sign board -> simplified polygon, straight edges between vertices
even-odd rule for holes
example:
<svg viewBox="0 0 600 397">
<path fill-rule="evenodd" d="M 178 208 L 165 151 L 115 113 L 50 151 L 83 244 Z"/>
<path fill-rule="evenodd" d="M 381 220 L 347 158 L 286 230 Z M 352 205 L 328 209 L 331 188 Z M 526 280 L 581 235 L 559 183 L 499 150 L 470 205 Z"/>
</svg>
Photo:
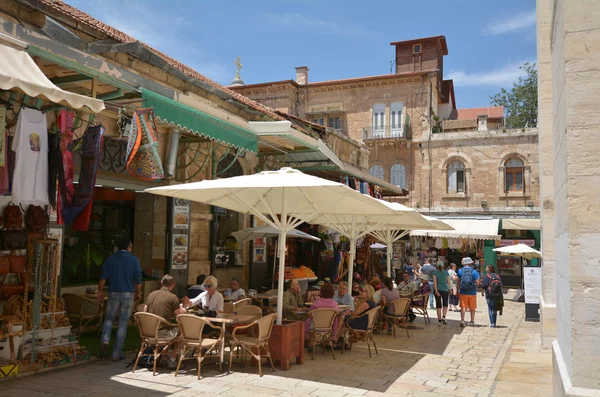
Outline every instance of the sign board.
<svg viewBox="0 0 600 397">
<path fill-rule="evenodd" d="M 172 255 L 171 268 L 177 270 L 182 270 L 187 268 L 188 258 L 188 242 L 189 236 L 185 234 L 173 234 L 172 249 Z"/>
<path fill-rule="evenodd" d="M 540 304 L 540 297 L 542 293 L 542 268 L 538 267 L 524 267 L 523 270 L 524 279 L 525 295 L 525 303 L 536 304 Z"/>
<path fill-rule="evenodd" d="M 173 229 L 181 229 L 185 230 L 189 229 L 190 211 L 190 201 L 178 198 L 173 199 Z"/>
<path fill-rule="evenodd" d="M 496 246 L 498 247 L 502 247 L 515 245 L 521 243 L 519 244 L 524 244 L 530 247 L 534 247 L 535 245 L 535 240 L 531 239 L 524 239 L 526 240 L 520 239 L 502 239 L 496 241 Z"/>
</svg>

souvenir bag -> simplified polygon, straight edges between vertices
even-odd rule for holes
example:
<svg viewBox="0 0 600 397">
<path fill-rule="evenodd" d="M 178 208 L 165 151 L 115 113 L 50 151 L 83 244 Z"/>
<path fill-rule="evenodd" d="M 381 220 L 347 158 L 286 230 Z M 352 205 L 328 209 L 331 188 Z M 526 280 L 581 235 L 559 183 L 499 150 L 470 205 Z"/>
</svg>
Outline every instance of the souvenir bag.
<svg viewBox="0 0 600 397">
<path fill-rule="evenodd" d="M 159 180 L 164 178 L 164 171 L 160 157 L 158 140 L 156 126 L 154 122 L 154 114 L 151 108 L 135 110 L 132 119 L 128 141 L 126 158 L 127 164 L 127 169 L 130 174 L 142 180 Z"/>
<path fill-rule="evenodd" d="M 3 219 L 4 219 L 4 227 L 7 229 L 22 229 L 23 221 L 21 209 L 19 206 L 11 202 L 5 207 Z"/>
<path fill-rule="evenodd" d="M 42 231 L 46 228 L 48 221 L 48 217 L 45 210 L 40 206 L 30 205 L 27 210 L 25 217 L 25 221 L 26 227 L 28 231 L 37 232 Z"/>
<path fill-rule="evenodd" d="M 10 272 L 10 262 L 8 257 L 6 256 L 1 256 L 0 259 L 0 276 L 3 276 Z"/>
<path fill-rule="evenodd" d="M 10 273 L 15 273 L 20 274 L 25 272 L 26 256 L 9 255 L 8 257 L 10 268 Z"/>
<path fill-rule="evenodd" d="M 0 249 L 4 251 L 10 251 L 22 249 L 27 249 L 28 245 L 28 236 L 26 231 L 22 230 L 11 231 L 7 230 L 2 230 L 4 231 L 0 231 Z"/>
</svg>

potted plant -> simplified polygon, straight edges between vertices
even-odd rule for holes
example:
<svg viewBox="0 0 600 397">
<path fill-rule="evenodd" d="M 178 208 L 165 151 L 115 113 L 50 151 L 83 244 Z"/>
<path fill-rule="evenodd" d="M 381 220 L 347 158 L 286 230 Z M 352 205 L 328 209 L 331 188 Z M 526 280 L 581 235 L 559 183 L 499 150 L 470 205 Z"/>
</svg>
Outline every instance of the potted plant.
<svg viewBox="0 0 600 397">
<path fill-rule="evenodd" d="M 85 265 L 85 282 L 89 281 L 91 266 L 101 266 L 104 260 L 103 251 L 103 246 L 96 243 L 88 236 L 79 239 L 79 242 L 72 246 L 66 246 L 64 256 L 65 256 L 64 263 L 65 270 L 71 270 L 70 271 L 72 276 L 76 277 L 80 264 Z M 67 272 L 65 271 L 65 277 Z"/>
</svg>

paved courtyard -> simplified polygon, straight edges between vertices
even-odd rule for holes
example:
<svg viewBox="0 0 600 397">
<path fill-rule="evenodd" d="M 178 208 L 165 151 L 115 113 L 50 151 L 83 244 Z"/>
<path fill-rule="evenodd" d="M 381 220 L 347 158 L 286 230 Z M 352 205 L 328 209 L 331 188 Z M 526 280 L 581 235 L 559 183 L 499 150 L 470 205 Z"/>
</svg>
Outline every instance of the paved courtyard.
<svg viewBox="0 0 600 397">
<path fill-rule="evenodd" d="M 506 301 L 505 314 L 498 319 L 499 328 L 489 328 L 484 298 L 479 296 L 476 327 L 459 328 L 459 313 L 449 313 L 448 325 L 439 327 L 433 313 L 431 324 L 425 326 L 421 316 L 413 323 L 421 329 L 410 330 L 410 339 L 403 330 L 398 330 L 396 339 L 386 335 L 376 335 L 379 354 L 369 358 L 365 344 L 358 344 L 342 356 L 337 352 L 335 361 L 329 353 L 322 354 L 319 348 L 313 362 L 307 354 L 304 365 L 293 365 L 289 371 L 267 369 L 260 379 L 257 369 L 249 366 L 242 368 L 235 363 L 231 374 L 221 374 L 211 362 L 206 362 L 202 370 L 205 377 L 198 381 L 195 375 L 196 366 L 193 360 L 187 361 L 187 372 L 174 378 L 172 370 L 164 369 L 155 377 L 144 368 L 133 373 L 124 364 L 102 361 L 5 381 L 0 384 L 0 396 L 23 396 L 40 397 L 63 396 L 178 396 L 217 395 L 230 396 L 378 396 L 382 395 L 419 396 L 445 395 L 450 396 L 551 396 L 551 355 L 539 347 L 538 323 L 523 322 L 524 304 Z"/>
</svg>

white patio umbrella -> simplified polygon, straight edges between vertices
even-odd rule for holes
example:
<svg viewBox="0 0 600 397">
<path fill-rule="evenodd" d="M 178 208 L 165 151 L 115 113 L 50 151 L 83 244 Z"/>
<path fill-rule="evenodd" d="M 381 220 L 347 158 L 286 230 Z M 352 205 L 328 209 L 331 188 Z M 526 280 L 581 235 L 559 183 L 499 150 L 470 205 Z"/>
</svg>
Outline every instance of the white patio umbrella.
<svg viewBox="0 0 600 397">
<path fill-rule="evenodd" d="M 541 258 L 543 253 L 533 248 L 521 243 L 515 245 L 502 247 L 493 249 L 493 251 L 500 253 L 504 255 L 513 256 L 517 256 L 525 259 L 530 260 L 534 258 Z"/>
<path fill-rule="evenodd" d="M 370 245 L 370 249 L 385 249 L 386 247 L 386 245 L 378 243 L 373 243 Z"/>
<path fill-rule="evenodd" d="M 190 200 L 229 209 L 237 212 L 253 214 L 279 231 L 279 241 L 284 241 L 288 232 L 305 222 L 313 223 L 317 217 L 322 215 L 333 216 L 361 213 L 390 217 L 395 212 L 381 202 L 339 183 L 309 175 L 287 167 L 277 171 L 266 171 L 252 175 L 234 177 L 146 189 L 148 193 Z M 279 268 L 277 321 L 280 325 L 282 320 L 285 257 L 285 244 L 279 244 Z"/>
<path fill-rule="evenodd" d="M 391 269 L 392 247 L 394 242 L 398 241 L 409 233 L 413 229 L 404 227 L 400 227 L 393 225 L 387 225 L 370 233 L 372 235 L 387 245 L 386 259 L 387 261 L 387 273 L 389 277 L 391 274 Z M 442 221 L 437 218 L 423 215 L 424 218 L 430 223 L 431 227 L 422 229 L 423 230 L 454 230 L 451 226 Z M 398 203 L 389 203 L 389 207 L 401 210 L 404 206 Z"/>
<path fill-rule="evenodd" d="M 382 230 L 388 227 L 395 229 L 427 229 L 435 227 L 428 220 L 415 210 L 400 204 L 374 199 L 386 207 L 393 211 L 392 215 L 382 216 L 363 213 L 358 213 L 351 215 L 333 215 L 323 214 L 313 221 L 313 223 L 323 224 L 332 227 L 347 237 L 350 241 L 348 280 L 350 286 L 352 281 L 357 240 L 371 233 Z M 388 250 L 391 248 L 388 243 Z"/>
<path fill-rule="evenodd" d="M 231 233 L 238 242 L 241 243 L 259 238 L 279 236 L 279 230 L 269 225 L 263 225 Z M 289 238 L 300 238 L 315 241 L 322 241 L 319 238 L 293 228 L 292 230 L 288 231 L 286 237 Z M 273 280 L 275 276 L 275 269 L 276 257 L 273 258 Z M 277 248 L 280 240 L 277 240 L 275 250 L 277 253 Z"/>
</svg>

